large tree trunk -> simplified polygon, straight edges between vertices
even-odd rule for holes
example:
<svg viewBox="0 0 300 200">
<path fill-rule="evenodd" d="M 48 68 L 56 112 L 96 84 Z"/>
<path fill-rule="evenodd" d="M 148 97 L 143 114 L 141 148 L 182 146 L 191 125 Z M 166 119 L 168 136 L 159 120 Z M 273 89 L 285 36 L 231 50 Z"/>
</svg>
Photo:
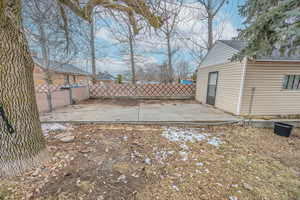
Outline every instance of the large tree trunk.
<svg viewBox="0 0 300 200">
<path fill-rule="evenodd" d="M 5 11 L 0 9 L 0 84 L 0 103 L 3 107 L 9 124 L 13 127 L 14 133 L 9 133 L 6 123 L 0 117 L 0 176 L 6 176 L 15 175 L 44 161 L 47 157 L 45 140 L 42 133 L 36 101 L 34 88 L 33 75 L 34 64 L 30 54 L 23 30 L 21 16 L 21 0 L 10 1 L 9 4 L 15 15 L 13 19 L 10 11 L 10 17 L 6 16 Z"/>
</svg>

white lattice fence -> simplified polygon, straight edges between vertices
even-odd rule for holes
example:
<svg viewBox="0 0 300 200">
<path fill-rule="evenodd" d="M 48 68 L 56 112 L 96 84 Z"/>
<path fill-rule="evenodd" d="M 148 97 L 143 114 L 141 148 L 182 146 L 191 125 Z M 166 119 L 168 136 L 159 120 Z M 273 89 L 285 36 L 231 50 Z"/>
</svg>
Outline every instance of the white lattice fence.
<svg viewBox="0 0 300 200">
<path fill-rule="evenodd" d="M 43 84 L 39 85 L 36 85 L 35 88 L 36 93 L 47 93 L 49 92 L 49 88 L 51 93 L 52 92 L 59 91 L 62 86 L 63 85 L 52 85 Z"/>
<path fill-rule="evenodd" d="M 195 85 L 167 84 L 148 84 L 142 85 L 122 84 L 105 84 L 101 85 L 89 85 L 91 97 L 195 97 Z"/>
</svg>

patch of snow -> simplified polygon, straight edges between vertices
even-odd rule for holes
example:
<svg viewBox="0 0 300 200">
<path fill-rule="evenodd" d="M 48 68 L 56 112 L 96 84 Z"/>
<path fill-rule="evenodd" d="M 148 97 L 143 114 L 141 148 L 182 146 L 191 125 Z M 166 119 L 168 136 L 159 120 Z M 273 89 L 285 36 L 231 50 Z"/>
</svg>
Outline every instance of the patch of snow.
<svg viewBox="0 0 300 200">
<path fill-rule="evenodd" d="M 151 165 L 151 159 L 150 158 L 146 158 L 144 161 L 146 164 Z"/>
<path fill-rule="evenodd" d="M 173 155 L 175 152 L 176 151 L 168 151 L 168 154 Z"/>
<path fill-rule="evenodd" d="M 172 188 L 178 192 L 179 191 L 180 191 L 178 187 L 176 185 L 172 185 Z"/>
<path fill-rule="evenodd" d="M 196 166 L 200 166 L 200 167 L 204 166 L 204 163 L 200 162 L 196 163 Z"/>
<path fill-rule="evenodd" d="M 218 138 L 216 137 L 212 137 L 214 138 L 210 138 L 208 141 L 208 144 L 210 144 L 216 147 L 218 147 L 222 144 L 224 143 Z"/>
<path fill-rule="evenodd" d="M 224 143 L 219 138 L 215 137 L 210 138 L 208 137 L 212 134 L 208 133 L 199 133 L 199 131 L 203 131 L 206 129 L 188 129 L 178 128 L 174 128 L 170 127 L 172 128 L 165 128 L 165 129 L 162 134 L 162 136 L 166 138 L 170 141 L 175 142 L 181 142 L 180 147 L 186 150 L 188 150 L 188 146 L 184 143 L 188 142 L 192 142 L 193 143 L 201 141 L 207 141 L 207 143 L 212 145 L 216 147 L 220 147 L 219 146 Z"/>
<path fill-rule="evenodd" d="M 139 175 L 135 172 L 130 176 L 137 178 L 139 178 Z"/>
<path fill-rule="evenodd" d="M 61 141 L 65 143 L 69 143 L 74 141 L 75 139 L 75 137 L 71 135 L 67 135 L 67 136 L 60 138 L 60 142 Z"/>
<path fill-rule="evenodd" d="M 49 132 L 55 131 L 59 131 L 72 130 L 72 126 L 71 128 L 70 126 L 57 123 L 50 123 L 46 124 L 48 123 L 44 124 L 44 123 L 41 125 L 43 133 L 46 136 L 48 136 Z"/>
<path fill-rule="evenodd" d="M 234 196 L 231 196 L 230 195 L 229 200 L 238 200 L 238 198 Z"/>
<path fill-rule="evenodd" d="M 191 143 L 201 142 L 199 141 L 207 142 L 207 143 L 216 147 L 219 147 L 223 142 L 222 140 L 216 137 L 211 137 L 211 133 L 206 133 L 203 131 L 207 130 L 203 128 L 199 129 L 194 129 L 192 128 L 188 129 L 172 127 L 167 128 L 167 126 L 163 131 L 161 135 L 167 139 L 172 142 L 176 142 L 180 143 L 179 146 L 181 147 L 182 151 L 179 152 L 180 157 L 181 155 L 181 160 L 186 161 L 188 160 L 188 156 L 190 149 L 188 145 L 189 141 Z M 166 158 L 166 155 L 157 153 L 157 154 L 156 158 L 162 160 Z M 203 162 L 202 165 L 198 163 L 200 167 L 201 166 L 203 166 Z M 205 152 L 202 149 L 201 152 Z"/>
<path fill-rule="evenodd" d="M 126 176 L 124 175 L 122 175 L 118 177 L 117 182 L 122 182 L 126 184 L 127 183 Z"/>
<path fill-rule="evenodd" d="M 206 139 L 209 135 L 210 134 L 203 133 L 199 133 L 194 129 L 186 129 L 172 128 L 168 128 L 163 131 L 162 136 L 166 138 L 171 141 L 176 142 L 193 142 L 202 141 Z"/>
<path fill-rule="evenodd" d="M 188 160 L 188 152 L 182 151 L 179 152 L 179 153 L 182 158 L 181 159 L 181 160 L 186 161 Z"/>
</svg>

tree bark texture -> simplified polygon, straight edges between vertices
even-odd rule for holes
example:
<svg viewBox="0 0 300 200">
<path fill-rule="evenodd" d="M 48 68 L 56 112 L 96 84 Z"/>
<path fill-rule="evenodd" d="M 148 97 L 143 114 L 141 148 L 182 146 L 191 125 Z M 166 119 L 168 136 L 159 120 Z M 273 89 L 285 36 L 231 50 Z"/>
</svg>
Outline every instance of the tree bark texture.
<svg viewBox="0 0 300 200">
<path fill-rule="evenodd" d="M 34 64 L 25 37 L 22 25 L 21 12 L 21 0 L 8 0 L 6 5 L 2 3 L 0 10 L 0 99 L 0 104 L 2 105 L 9 124 L 13 127 L 14 133 L 9 133 L 7 126 L 2 117 L 0 120 L 0 177 L 7 176 L 16 175 L 39 164 L 47 159 L 46 145 L 42 132 L 40 123 L 38 110 L 36 102 L 33 75 Z"/>
<path fill-rule="evenodd" d="M 208 20 L 208 47 L 207 45 L 208 49 L 209 51 L 213 46 L 213 17 L 209 16 L 211 15 L 209 13 Z"/>
<path fill-rule="evenodd" d="M 212 5 L 212 0 L 208 0 L 207 3 L 207 12 L 208 16 L 207 14 L 208 30 L 208 40 L 207 47 L 209 51 L 212 48 L 213 44 L 213 19 L 214 17 Z"/>
</svg>

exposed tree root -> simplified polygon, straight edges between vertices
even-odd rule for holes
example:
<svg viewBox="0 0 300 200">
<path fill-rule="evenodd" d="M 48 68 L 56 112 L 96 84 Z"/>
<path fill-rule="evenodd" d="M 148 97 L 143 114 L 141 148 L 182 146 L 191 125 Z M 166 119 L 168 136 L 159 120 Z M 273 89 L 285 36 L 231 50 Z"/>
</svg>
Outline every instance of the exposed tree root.
<svg viewBox="0 0 300 200">
<path fill-rule="evenodd" d="M 46 148 L 39 153 L 37 155 L 30 158 L 18 160 L 15 160 L 11 162 L 0 163 L 0 178 L 15 176 L 17 176 L 21 174 L 27 170 L 29 170 L 33 168 L 41 165 L 45 163 L 50 160 L 50 157 Z"/>
</svg>

